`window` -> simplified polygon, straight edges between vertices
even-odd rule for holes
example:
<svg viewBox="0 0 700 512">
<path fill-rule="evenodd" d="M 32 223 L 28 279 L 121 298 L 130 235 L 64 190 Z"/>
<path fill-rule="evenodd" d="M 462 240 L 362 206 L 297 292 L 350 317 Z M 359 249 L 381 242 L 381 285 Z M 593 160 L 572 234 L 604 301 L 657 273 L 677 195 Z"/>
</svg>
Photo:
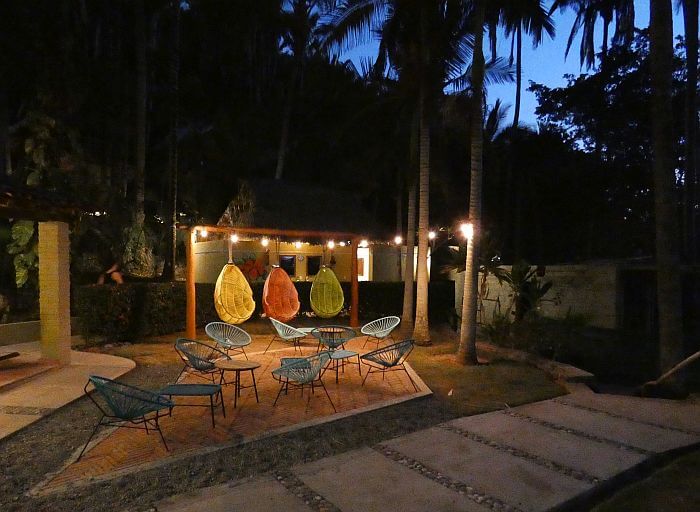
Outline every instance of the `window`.
<svg viewBox="0 0 700 512">
<path fill-rule="evenodd" d="M 286 271 L 288 275 L 292 277 L 296 276 L 296 256 L 292 255 L 281 255 L 279 259 L 281 268 Z"/>
<path fill-rule="evenodd" d="M 307 275 L 312 276 L 317 275 L 319 271 L 321 266 L 321 262 L 322 256 L 307 256 Z"/>
</svg>

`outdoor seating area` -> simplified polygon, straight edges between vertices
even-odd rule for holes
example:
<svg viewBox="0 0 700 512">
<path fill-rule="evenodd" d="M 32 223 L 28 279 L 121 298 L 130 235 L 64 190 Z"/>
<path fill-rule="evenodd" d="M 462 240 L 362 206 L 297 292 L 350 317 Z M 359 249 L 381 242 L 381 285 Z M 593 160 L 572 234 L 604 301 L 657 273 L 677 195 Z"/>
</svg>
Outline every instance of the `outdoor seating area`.
<svg viewBox="0 0 700 512">
<path fill-rule="evenodd" d="M 236 444 L 306 426 L 310 424 L 390 405 L 431 393 L 408 365 L 400 372 L 387 372 L 383 377 L 365 381 L 362 377 L 370 371 L 370 360 L 363 359 L 368 353 L 363 348 L 364 336 L 345 326 L 334 325 L 317 327 L 303 339 L 297 339 L 294 344 L 267 350 L 275 335 L 251 335 L 247 358 L 241 353 L 229 356 L 216 341 L 211 326 L 198 334 L 198 341 L 179 337 L 173 346 L 183 360 L 184 368 L 176 382 L 158 391 L 145 391 L 93 376 L 85 390 L 104 414 L 76 460 L 43 486 L 40 492 L 50 492 L 65 486 L 144 468 L 163 459 L 214 447 Z M 104 431 L 98 436 L 98 428 L 105 425 L 130 427 Z M 399 357 L 401 365 L 410 350 Z M 414 342 L 407 340 L 403 344 L 412 347 Z M 346 368 L 346 363 L 354 363 L 354 367 Z"/>
</svg>

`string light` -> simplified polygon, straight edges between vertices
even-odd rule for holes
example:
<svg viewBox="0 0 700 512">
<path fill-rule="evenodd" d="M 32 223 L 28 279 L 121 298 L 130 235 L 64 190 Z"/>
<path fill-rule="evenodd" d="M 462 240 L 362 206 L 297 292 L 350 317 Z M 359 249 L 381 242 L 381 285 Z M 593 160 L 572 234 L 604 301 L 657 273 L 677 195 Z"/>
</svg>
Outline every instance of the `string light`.
<svg viewBox="0 0 700 512">
<path fill-rule="evenodd" d="M 203 238 L 207 238 L 208 234 L 208 231 L 204 228 L 200 230 L 200 236 Z"/>
<path fill-rule="evenodd" d="M 360 241 L 359 246 L 359 247 L 364 248 L 368 247 L 368 241 L 365 239 L 364 239 Z"/>
<path fill-rule="evenodd" d="M 340 243 L 339 241 L 339 245 L 342 247 L 345 247 L 346 246 L 346 242 L 345 241 L 341 241 Z"/>
<path fill-rule="evenodd" d="M 436 233 L 433 231 L 429 231 L 428 236 L 429 240 L 434 240 L 436 237 Z"/>
<path fill-rule="evenodd" d="M 329 240 L 331 241 L 328 241 L 327 246 L 330 250 L 333 250 L 335 247 L 335 242 L 333 240 Z"/>
<path fill-rule="evenodd" d="M 402 237 L 397 235 L 394 239 L 394 243 L 397 245 L 401 245 L 403 241 Z"/>
<path fill-rule="evenodd" d="M 301 249 L 302 245 L 302 242 L 300 241 L 296 241 L 294 244 L 295 248 L 297 249 Z"/>
<path fill-rule="evenodd" d="M 236 235 L 235 233 L 230 235 L 230 239 L 232 243 L 237 243 L 239 239 L 237 233 Z"/>
<path fill-rule="evenodd" d="M 261 240 L 261 245 L 264 247 L 268 247 L 269 243 L 269 239 L 265 237 L 264 236 Z"/>
</svg>

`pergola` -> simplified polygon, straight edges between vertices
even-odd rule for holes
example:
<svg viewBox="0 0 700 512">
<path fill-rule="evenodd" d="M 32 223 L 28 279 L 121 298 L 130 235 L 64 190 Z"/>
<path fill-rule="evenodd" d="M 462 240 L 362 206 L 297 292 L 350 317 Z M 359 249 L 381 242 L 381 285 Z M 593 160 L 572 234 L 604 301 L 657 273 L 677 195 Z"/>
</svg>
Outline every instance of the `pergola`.
<svg viewBox="0 0 700 512">
<path fill-rule="evenodd" d="M 209 233 L 222 233 L 226 235 L 237 234 L 245 234 L 265 236 L 277 236 L 293 238 L 302 237 L 320 239 L 343 239 L 351 241 L 351 290 L 350 313 L 350 326 L 359 327 L 358 307 L 359 299 L 357 249 L 362 236 L 356 233 L 336 231 L 319 231 L 247 227 L 236 227 L 209 225 L 196 225 L 194 226 L 178 226 L 179 229 L 187 230 L 188 234 L 186 245 L 187 270 L 186 275 L 186 297 L 187 301 L 186 314 L 186 335 L 191 338 L 196 338 L 196 304 L 194 246 L 196 242 L 197 233 L 205 230 Z"/>
</svg>

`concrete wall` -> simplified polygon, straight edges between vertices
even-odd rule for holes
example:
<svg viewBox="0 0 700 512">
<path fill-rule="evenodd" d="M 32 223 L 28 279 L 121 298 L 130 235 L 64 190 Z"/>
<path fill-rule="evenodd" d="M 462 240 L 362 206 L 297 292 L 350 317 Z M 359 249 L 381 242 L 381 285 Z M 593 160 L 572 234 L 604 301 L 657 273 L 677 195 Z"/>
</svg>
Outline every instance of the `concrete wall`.
<svg viewBox="0 0 700 512">
<path fill-rule="evenodd" d="M 564 317 L 570 309 L 572 314 L 585 315 L 590 326 L 611 329 L 620 328 L 622 320 L 622 299 L 618 276 L 618 266 L 614 264 L 600 264 L 598 265 L 568 265 L 546 266 L 544 281 L 552 281 L 553 285 L 541 306 L 540 313 L 548 317 Z M 494 276 L 489 276 L 486 283 L 488 287 L 487 299 L 484 303 L 484 308 L 479 320 L 489 324 L 500 304 L 501 312 L 505 313 L 512 301 L 511 288 L 505 283 L 502 287 Z M 455 281 L 455 307 L 458 313 L 461 309 L 464 281 L 464 273 L 453 273 Z M 557 299 L 553 303 L 548 299 Z M 504 266 L 508 271 L 511 267 Z"/>
<path fill-rule="evenodd" d="M 0 346 L 29 342 L 39 341 L 41 336 L 41 328 L 40 321 L 36 321 L 18 322 L 14 323 L 0 324 Z M 78 327 L 78 317 L 71 317 L 72 335 L 80 334 Z"/>
</svg>

